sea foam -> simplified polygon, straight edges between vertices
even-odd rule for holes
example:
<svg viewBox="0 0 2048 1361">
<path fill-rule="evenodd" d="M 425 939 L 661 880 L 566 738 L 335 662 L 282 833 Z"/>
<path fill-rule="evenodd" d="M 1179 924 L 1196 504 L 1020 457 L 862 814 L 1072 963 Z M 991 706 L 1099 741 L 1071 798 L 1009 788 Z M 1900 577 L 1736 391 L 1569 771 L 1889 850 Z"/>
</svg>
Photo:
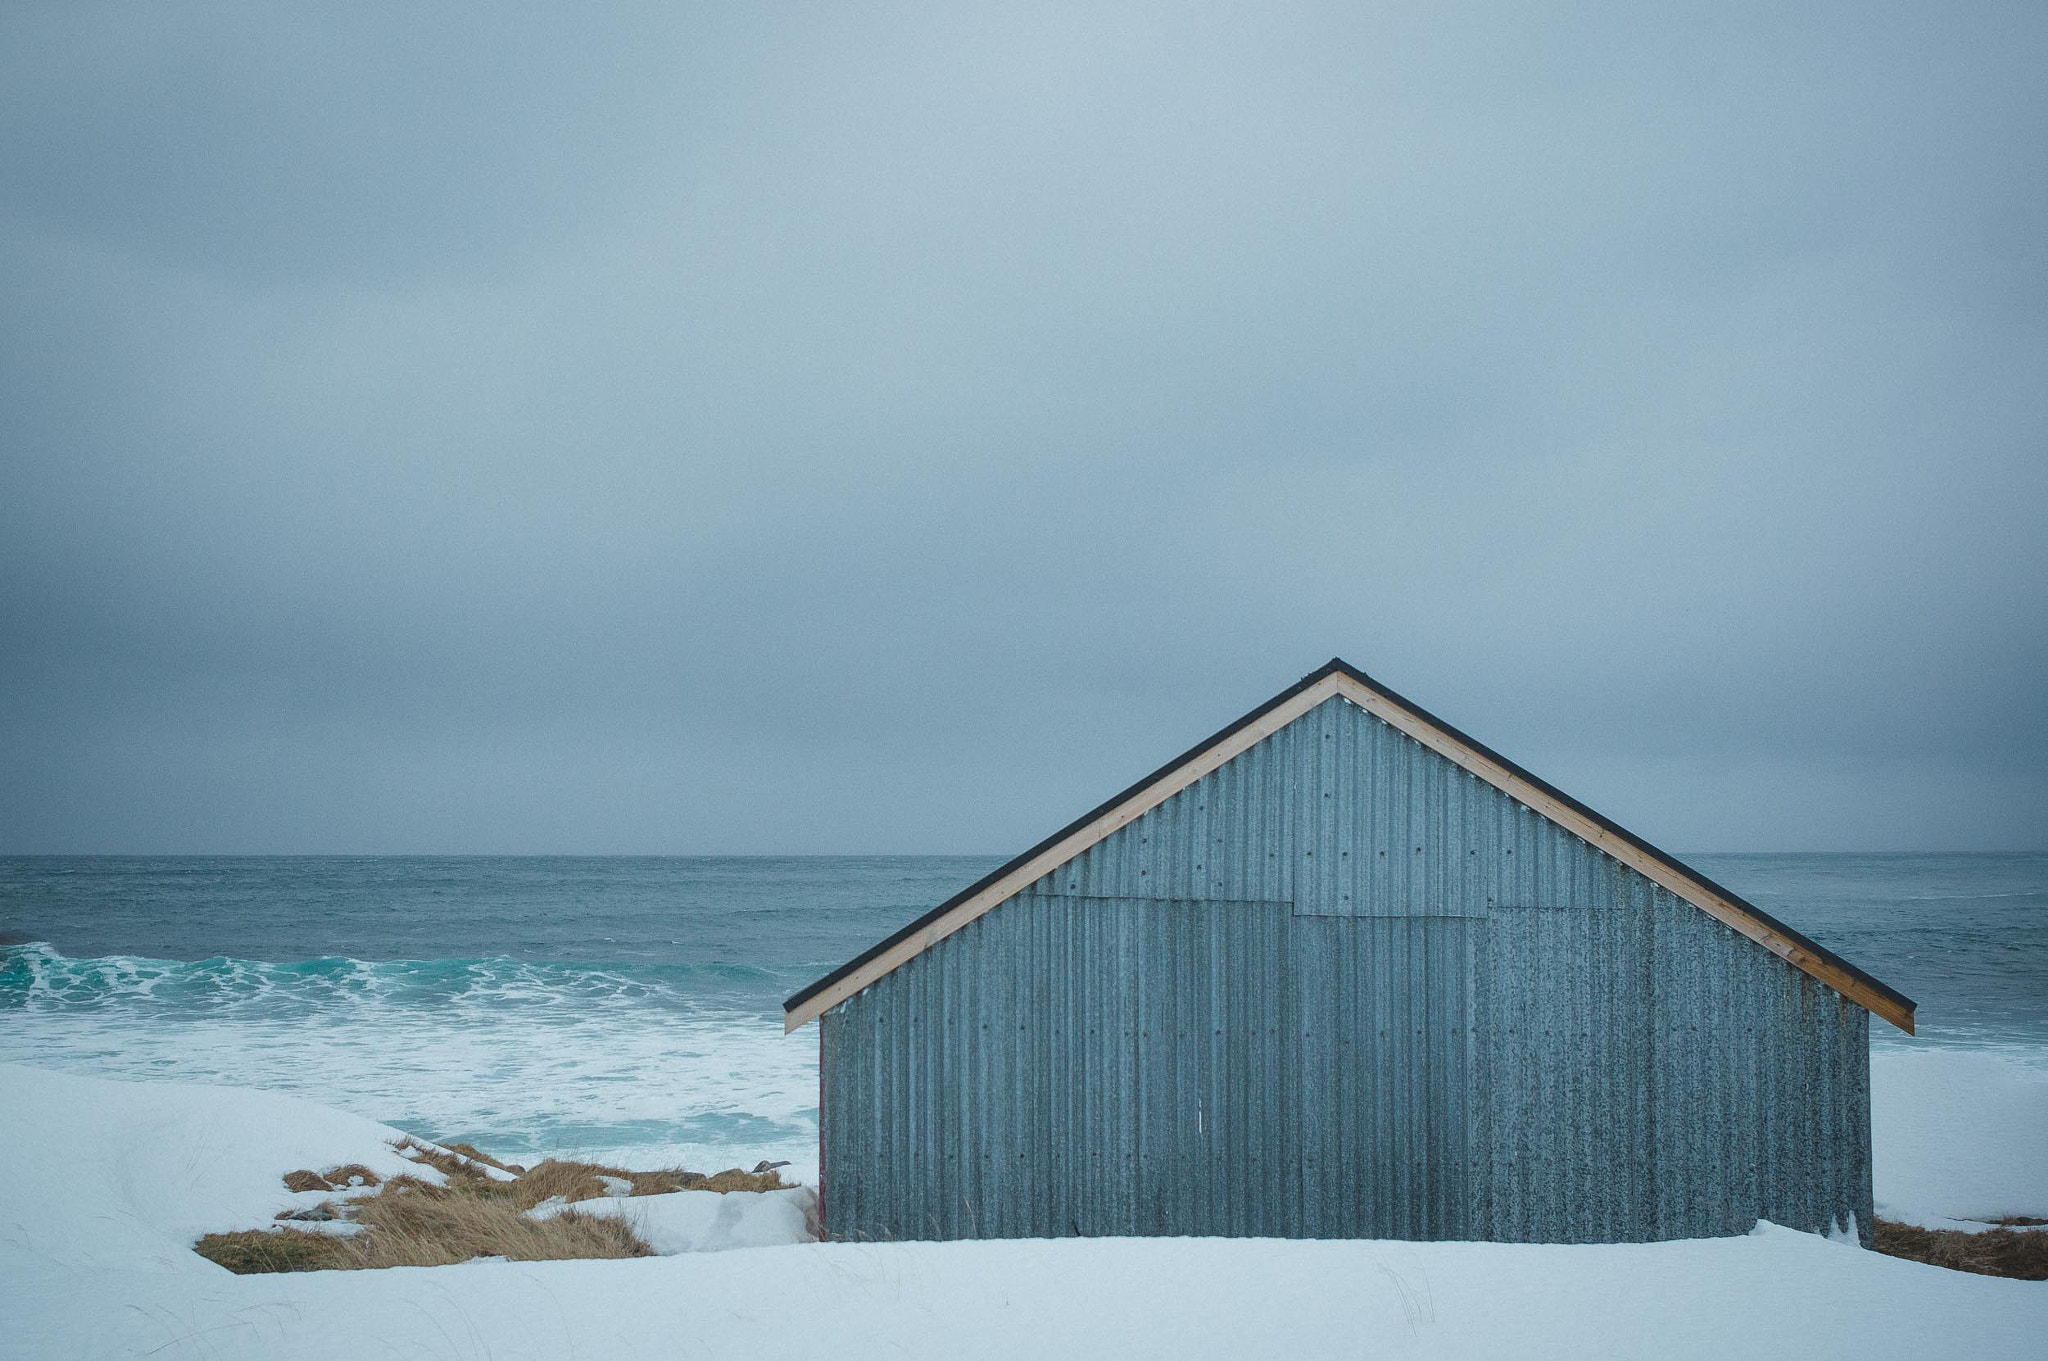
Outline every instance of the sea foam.
<svg viewBox="0 0 2048 1361">
<path fill-rule="evenodd" d="M 117 956 L 74 960 L 38 942 L 0 956 L 0 1059 L 101 1076 L 166 1079 L 268 1089 L 319 1101 L 432 1138 L 465 1140 L 510 1159 L 573 1155 L 644 1166 L 712 1168 L 767 1158 L 815 1163 L 816 1044 L 807 1037 L 784 1037 L 778 1017 L 760 999 L 781 981 L 765 970 L 719 966 L 583 966 L 502 959 L 372 962 L 333 957 L 280 964 L 221 958 L 184 962 Z"/>
</svg>

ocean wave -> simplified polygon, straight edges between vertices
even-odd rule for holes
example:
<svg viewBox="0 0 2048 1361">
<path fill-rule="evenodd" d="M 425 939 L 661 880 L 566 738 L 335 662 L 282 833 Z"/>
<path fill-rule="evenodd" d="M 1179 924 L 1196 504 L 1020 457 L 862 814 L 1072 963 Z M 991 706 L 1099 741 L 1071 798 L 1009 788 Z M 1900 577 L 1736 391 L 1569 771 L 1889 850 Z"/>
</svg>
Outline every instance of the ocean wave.
<svg viewBox="0 0 2048 1361">
<path fill-rule="evenodd" d="M 702 969 L 663 968 L 664 980 L 630 979 L 619 969 L 591 970 L 493 960 L 378 963 L 334 958 L 276 964 L 242 960 L 168 961 L 121 957 L 70 960 L 44 943 L 9 950 L 0 966 L 0 1064 L 22 1063 L 97 1076 L 262 1088 L 333 1105 L 429 1138 L 465 1140 L 514 1160 L 597 1155 L 631 1166 L 723 1167 L 766 1158 L 803 1158 L 816 1143 L 816 1040 L 785 1037 L 778 1016 L 705 990 Z"/>
<path fill-rule="evenodd" d="M 686 1010 L 708 1006 L 749 1011 L 770 1010 L 789 989 L 809 980 L 809 965 L 778 967 L 739 963 L 647 964 L 552 962 L 501 958 L 373 961 L 337 956 L 278 962 L 218 957 L 187 962 L 126 955 L 74 958 L 62 954 L 50 942 L 31 942 L 0 949 L 0 1010 L 173 1009 L 241 1014 L 379 1007 L 464 1010 L 484 1006 L 500 1010 L 627 1007 Z"/>
</svg>

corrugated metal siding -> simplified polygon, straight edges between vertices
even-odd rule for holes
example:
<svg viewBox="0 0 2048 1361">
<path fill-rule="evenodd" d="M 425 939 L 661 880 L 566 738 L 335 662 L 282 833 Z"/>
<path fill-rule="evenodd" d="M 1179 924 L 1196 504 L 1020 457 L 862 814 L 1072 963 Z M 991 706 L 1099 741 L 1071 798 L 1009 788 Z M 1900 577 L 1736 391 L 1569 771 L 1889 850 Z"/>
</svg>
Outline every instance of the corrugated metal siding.
<svg viewBox="0 0 2048 1361">
<path fill-rule="evenodd" d="M 828 1229 L 836 1236 L 881 1239 L 1184 1233 L 1619 1242 L 1744 1231 L 1760 1216 L 1811 1230 L 1871 1218 L 1866 1012 L 1352 705 L 1332 699 L 821 1018 L 823 1150 Z"/>
<path fill-rule="evenodd" d="M 1637 876 L 1606 855 L 1350 703 L 1333 698 L 1046 877 L 1041 888 L 1090 896 L 1289 901 L 1302 913 L 1346 915 L 1480 915 L 1499 905 L 1608 908 L 1624 900 Z"/>
</svg>

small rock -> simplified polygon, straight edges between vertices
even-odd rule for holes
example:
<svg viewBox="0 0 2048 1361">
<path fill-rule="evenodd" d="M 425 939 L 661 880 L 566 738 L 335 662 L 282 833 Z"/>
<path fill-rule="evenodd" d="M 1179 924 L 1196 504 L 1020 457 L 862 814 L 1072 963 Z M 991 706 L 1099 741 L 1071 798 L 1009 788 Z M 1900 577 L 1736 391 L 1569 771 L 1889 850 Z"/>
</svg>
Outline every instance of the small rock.
<svg viewBox="0 0 2048 1361">
<path fill-rule="evenodd" d="M 306 1222 L 332 1222 L 338 1217 L 331 1207 L 323 1203 L 317 1206 L 280 1212 L 276 1217 L 279 1220 Z"/>
</svg>

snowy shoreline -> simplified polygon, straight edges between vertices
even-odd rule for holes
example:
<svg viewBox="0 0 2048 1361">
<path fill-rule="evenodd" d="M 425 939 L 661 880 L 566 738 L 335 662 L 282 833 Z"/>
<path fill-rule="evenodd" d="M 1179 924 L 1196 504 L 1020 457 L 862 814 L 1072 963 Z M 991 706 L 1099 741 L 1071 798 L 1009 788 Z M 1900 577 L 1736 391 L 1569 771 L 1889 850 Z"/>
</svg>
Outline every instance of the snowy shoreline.
<svg viewBox="0 0 2048 1361">
<path fill-rule="evenodd" d="M 279 1180 L 289 1169 L 360 1163 L 383 1175 L 420 1170 L 389 1146 L 400 1130 L 304 1100 L 256 1091 L 96 1079 L 0 1064 L 0 1297 L 11 1355 L 519 1356 L 664 1354 L 684 1344 L 711 1355 L 774 1354 L 808 1345 L 856 1355 L 1357 1355 L 1363 1350 L 1395 1355 L 2035 1354 L 2048 1330 L 2048 1284 L 1976 1277 L 1902 1261 L 1764 1224 L 1746 1238 L 1610 1246 L 1178 1239 L 863 1245 L 803 1243 L 793 1207 L 718 1206 L 707 1191 L 615 1202 L 609 1211 L 641 1223 L 662 1257 L 235 1277 L 195 1255 L 190 1244 L 203 1232 L 264 1227 L 301 1200 Z M 1873 1064 L 1877 1198 L 1880 1214 L 1945 1228 L 2048 1210 L 2048 1071 L 1987 1052 L 1880 1054 Z"/>
<path fill-rule="evenodd" d="M 1872 1055 L 1872 1133 L 1876 1211 L 1881 1217 L 1933 1228 L 1981 1231 L 1985 1221 L 2009 1214 L 2048 1217 L 2048 1065 L 2009 1051 L 1930 1047 L 1918 1051 L 1879 1050 Z"/>
</svg>

